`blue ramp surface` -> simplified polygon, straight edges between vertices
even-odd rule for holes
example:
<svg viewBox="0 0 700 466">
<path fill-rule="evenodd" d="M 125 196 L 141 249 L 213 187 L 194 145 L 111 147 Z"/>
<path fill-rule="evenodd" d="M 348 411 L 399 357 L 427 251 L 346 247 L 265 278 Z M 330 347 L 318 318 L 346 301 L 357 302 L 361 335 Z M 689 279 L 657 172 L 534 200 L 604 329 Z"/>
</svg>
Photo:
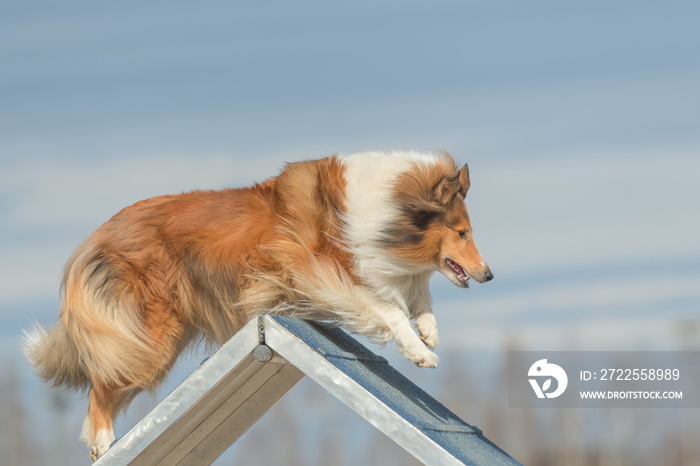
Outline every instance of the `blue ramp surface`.
<svg viewBox="0 0 700 466">
<path fill-rule="evenodd" d="M 473 465 L 514 465 L 519 463 L 485 437 L 480 429 L 468 424 L 388 364 L 387 360 L 376 355 L 342 330 L 337 328 L 325 328 L 313 323 L 292 318 L 270 315 L 265 318 L 270 319 L 292 334 L 326 361 L 354 382 L 396 415 L 444 450 L 446 454 L 464 464 Z M 390 422 L 385 425 L 377 425 L 381 430 L 388 429 L 394 431 L 398 437 L 411 437 L 400 432 L 406 426 L 401 423 Z M 329 391 L 334 392 L 332 384 Z"/>
</svg>

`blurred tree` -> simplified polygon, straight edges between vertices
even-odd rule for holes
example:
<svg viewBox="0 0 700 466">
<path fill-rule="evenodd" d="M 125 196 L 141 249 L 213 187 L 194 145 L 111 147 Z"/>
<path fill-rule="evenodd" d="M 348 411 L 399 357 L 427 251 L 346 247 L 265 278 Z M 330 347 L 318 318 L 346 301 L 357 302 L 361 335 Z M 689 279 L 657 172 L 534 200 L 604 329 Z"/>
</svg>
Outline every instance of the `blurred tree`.
<svg viewBox="0 0 700 466">
<path fill-rule="evenodd" d="M 361 464 L 369 466 L 410 466 L 422 464 L 391 439 L 378 430 L 374 430 L 369 438 L 368 444 L 365 453 L 365 457 Z"/>
<path fill-rule="evenodd" d="M 347 432 L 340 427 L 346 423 L 341 423 L 333 422 L 334 426 L 331 428 L 324 429 L 322 434 L 317 443 L 320 451 L 319 459 L 317 464 L 322 465 L 344 466 L 354 464 L 348 457 L 348 449 L 353 447 L 357 439 L 349 441 Z"/>
<path fill-rule="evenodd" d="M 239 440 L 242 444 L 240 450 L 236 456 L 235 464 L 243 464 L 251 466 L 282 465 L 299 466 L 304 464 L 302 443 L 303 439 L 303 429 L 293 410 L 290 406 L 292 398 L 284 398 L 271 409 Z"/>
<path fill-rule="evenodd" d="M 68 397 L 63 391 L 57 390 L 52 390 L 50 398 L 50 408 L 52 420 L 52 440 L 51 451 L 52 461 L 55 466 L 63 466 L 68 465 L 66 433 L 65 427 L 67 423 Z"/>
<path fill-rule="evenodd" d="M 28 466 L 40 464 L 39 459 L 41 452 L 37 451 L 39 444 L 38 440 L 30 438 L 26 413 L 20 395 L 20 387 L 18 371 L 14 360 L 5 363 L 4 376 L 0 382 L 0 422 L 0 462 L 5 466 Z"/>
</svg>

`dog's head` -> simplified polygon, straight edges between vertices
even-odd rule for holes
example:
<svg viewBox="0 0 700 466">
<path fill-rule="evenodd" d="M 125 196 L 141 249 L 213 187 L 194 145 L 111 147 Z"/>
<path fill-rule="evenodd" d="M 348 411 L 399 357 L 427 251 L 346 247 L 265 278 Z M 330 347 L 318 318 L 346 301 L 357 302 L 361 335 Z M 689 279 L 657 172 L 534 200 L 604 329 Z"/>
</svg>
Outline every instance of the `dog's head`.
<svg viewBox="0 0 700 466">
<path fill-rule="evenodd" d="M 464 202 L 470 183 L 468 166 L 465 164 L 455 176 L 443 178 L 434 189 L 433 197 L 443 208 L 443 216 L 434 227 L 440 231 L 439 236 L 441 240 L 437 260 L 438 269 L 456 285 L 462 287 L 468 287 L 469 276 L 481 284 L 494 278 L 490 269 L 480 254 L 473 240 L 471 222 Z"/>
<path fill-rule="evenodd" d="M 401 218 L 391 233 L 393 240 L 392 247 L 398 256 L 437 269 L 459 287 L 467 288 L 469 277 L 482 284 L 493 279 L 493 274 L 476 247 L 473 239 L 471 222 L 465 203 L 465 198 L 470 186 L 469 170 L 466 164 L 459 170 L 451 157 L 446 153 L 444 159 L 434 167 L 419 167 L 404 175 L 397 184 L 396 191 L 401 208 Z"/>
</svg>

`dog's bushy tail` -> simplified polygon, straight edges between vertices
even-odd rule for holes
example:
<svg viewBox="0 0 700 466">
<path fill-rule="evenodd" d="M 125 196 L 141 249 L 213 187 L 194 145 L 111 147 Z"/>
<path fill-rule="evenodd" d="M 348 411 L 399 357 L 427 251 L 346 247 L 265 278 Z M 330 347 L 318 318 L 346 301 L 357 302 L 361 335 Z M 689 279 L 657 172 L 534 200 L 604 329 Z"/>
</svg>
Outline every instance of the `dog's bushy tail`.
<svg viewBox="0 0 700 466">
<path fill-rule="evenodd" d="M 63 326 L 61 319 L 49 331 L 35 321 L 31 329 L 24 330 L 23 352 L 33 366 L 38 376 L 55 387 L 62 387 L 79 390 L 86 389 L 90 383 L 88 376 L 81 362 L 77 348 L 74 342 Z"/>
</svg>

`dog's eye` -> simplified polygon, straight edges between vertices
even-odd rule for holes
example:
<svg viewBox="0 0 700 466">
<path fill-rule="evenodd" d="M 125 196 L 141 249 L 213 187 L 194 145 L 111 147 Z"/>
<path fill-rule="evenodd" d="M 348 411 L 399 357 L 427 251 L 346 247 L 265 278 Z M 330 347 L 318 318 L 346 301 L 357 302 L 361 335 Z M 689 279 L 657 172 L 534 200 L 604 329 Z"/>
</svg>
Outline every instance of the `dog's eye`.
<svg viewBox="0 0 700 466">
<path fill-rule="evenodd" d="M 460 236 L 463 240 L 466 240 L 467 236 L 467 234 L 465 230 L 461 230 L 458 232 Z"/>
</svg>

